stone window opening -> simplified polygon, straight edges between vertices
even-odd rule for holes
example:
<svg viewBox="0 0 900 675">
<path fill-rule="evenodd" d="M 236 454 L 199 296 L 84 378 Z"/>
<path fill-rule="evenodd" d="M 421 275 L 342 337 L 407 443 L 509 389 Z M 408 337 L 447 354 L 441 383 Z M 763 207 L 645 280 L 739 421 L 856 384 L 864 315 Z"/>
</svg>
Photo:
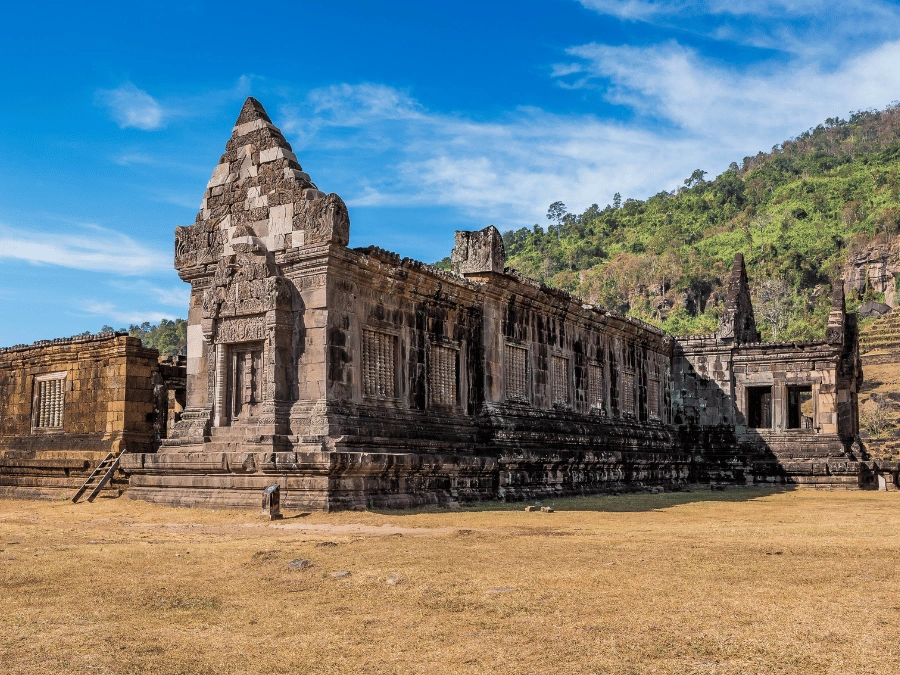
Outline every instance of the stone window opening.
<svg viewBox="0 0 900 675">
<path fill-rule="evenodd" d="M 33 428 L 39 430 L 62 430 L 64 413 L 66 372 L 57 372 L 35 377 L 35 394 L 33 412 Z"/>
<path fill-rule="evenodd" d="M 429 362 L 429 392 L 430 404 L 438 406 L 458 406 L 459 372 L 459 349 L 442 345 L 432 345 L 430 349 Z"/>
<path fill-rule="evenodd" d="M 622 393 L 621 408 L 623 415 L 633 416 L 635 412 L 635 393 L 634 389 L 635 375 L 633 371 L 625 371 L 622 375 Z"/>
<path fill-rule="evenodd" d="M 588 371 L 589 404 L 591 411 L 604 412 L 603 368 L 601 364 L 589 364 Z"/>
<path fill-rule="evenodd" d="M 567 406 L 570 404 L 569 393 L 569 358 L 556 355 L 551 355 L 551 373 L 552 403 L 556 406 Z"/>
<path fill-rule="evenodd" d="M 753 428 L 763 428 L 767 429 L 772 428 L 772 386 L 760 386 L 747 388 L 747 412 L 748 427 Z"/>
<path fill-rule="evenodd" d="M 813 428 L 813 420 L 814 416 L 812 390 L 812 386 L 788 386 L 788 400 L 787 429 L 804 429 L 808 430 Z"/>
<path fill-rule="evenodd" d="M 506 398 L 512 400 L 527 402 L 527 349 L 508 343 L 505 347 L 505 376 Z"/>
<path fill-rule="evenodd" d="M 651 376 L 648 382 L 647 388 L 648 406 L 648 412 L 650 419 L 659 420 L 660 416 L 659 396 L 660 392 L 660 380 Z"/>
<path fill-rule="evenodd" d="M 375 398 L 392 399 L 396 398 L 396 363 L 397 335 L 371 329 L 363 329 L 363 392 L 365 396 Z"/>
</svg>

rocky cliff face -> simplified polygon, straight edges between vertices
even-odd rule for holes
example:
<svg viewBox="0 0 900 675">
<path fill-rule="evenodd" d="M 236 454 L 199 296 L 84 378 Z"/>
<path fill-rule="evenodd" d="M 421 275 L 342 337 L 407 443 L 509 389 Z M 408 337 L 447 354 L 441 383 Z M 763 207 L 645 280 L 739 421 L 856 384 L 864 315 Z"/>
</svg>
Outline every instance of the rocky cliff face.
<svg viewBox="0 0 900 675">
<path fill-rule="evenodd" d="M 885 298 L 884 304 L 893 309 L 899 305 L 896 290 L 896 278 L 900 272 L 900 238 L 884 242 L 878 242 L 877 240 L 860 251 L 849 254 L 844 273 L 845 292 L 855 291 L 861 295 L 870 290 L 884 294 Z M 877 312 L 873 316 L 885 313 Z"/>
</svg>

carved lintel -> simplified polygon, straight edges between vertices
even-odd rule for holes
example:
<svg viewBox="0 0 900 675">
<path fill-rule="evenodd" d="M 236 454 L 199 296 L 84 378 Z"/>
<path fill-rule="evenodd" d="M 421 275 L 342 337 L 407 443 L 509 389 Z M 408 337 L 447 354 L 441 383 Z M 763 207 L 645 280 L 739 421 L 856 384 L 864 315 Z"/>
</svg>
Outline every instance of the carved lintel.
<svg viewBox="0 0 900 675">
<path fill-rule="evenodd" d="M 327 278 L 325 273 L 321 273 L 308 276 L 304 276 L 297 279 L 297 284 L 301 290 L 324 286 Z"/>
<path fill-rule="evenodd" d="M 266 336 L 266 323 L 264 315 L 247 317 L 222 319 L 218 323 L 216 333 L 216 344 L 226 344 L 264 340 Z"/>
</svg>

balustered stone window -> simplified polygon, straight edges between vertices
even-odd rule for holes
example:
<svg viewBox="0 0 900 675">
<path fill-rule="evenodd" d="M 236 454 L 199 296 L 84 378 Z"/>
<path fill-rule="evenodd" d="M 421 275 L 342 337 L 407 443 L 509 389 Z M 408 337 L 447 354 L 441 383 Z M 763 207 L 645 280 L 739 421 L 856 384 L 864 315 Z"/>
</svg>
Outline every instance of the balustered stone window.
<svg viewBox="0 0 900 675">
<path fill-rule="evenodd" d="M 651 377 L 648 381 L 647 389 L 648 403 L 648 414 L 651 419 L 660 419 L 660 409 L 659 402 L 660 384 L 659 380 Z"/>
<path fill-rule="evenodd" d="M 624 415 L 633 416 L 635 411 L 634 406 L 634 372 L 630 371 L 625 371 L 622 375 L 622 389 L 621 410 Z"/>
<path fill-rule="evenodd" d="M 527 400 L 527 370 L 526 366 L 527 356 L 527 349 L 513 345 L 507 344 L 505 347 L 505 373 L 506 395 L 507 399 L 515 399 L 523 401 Z"/>
<path fill-rule="evenodd" d="M 552 401 L 554 405 L 569 405 L 569 359 L 561 356 L 551 355 L 551 371 Z"/>
<path fill-rule="evenodd" d="M 363 329 L 363 392 L 365 396 L 383 398 L 396 398 L 396 367 L 395 360 L 397 337 L 391 334 L 370 329 Z"/>
<path fill-rule="evenodd" d="M 44 375 L 40 375 L 35 378 L 35 401 L 33 425 L 35 429 L 48 430 L 61 430 L 63 426 L 63 419 L 64 409 L 66 372 L 58 372 Z"/>
<path fill-rule="evenodd" d="M 603 379 L 603 367 L 599 364 L 589 364 L 588 369 L 588 373 L 589 381 L 588 385 L 589 389 L 589 405 L 591 409 L 602 410 L 604 402 Z"/>
<path fill-rule="evenodd" d="M 458 404 L 458 360 L 459 351 L 451 347 L 439 345 L 432 345 L 430 349 L 429 376 L 429 392 L 431 404 L 447 406 Z"/>
</svg>

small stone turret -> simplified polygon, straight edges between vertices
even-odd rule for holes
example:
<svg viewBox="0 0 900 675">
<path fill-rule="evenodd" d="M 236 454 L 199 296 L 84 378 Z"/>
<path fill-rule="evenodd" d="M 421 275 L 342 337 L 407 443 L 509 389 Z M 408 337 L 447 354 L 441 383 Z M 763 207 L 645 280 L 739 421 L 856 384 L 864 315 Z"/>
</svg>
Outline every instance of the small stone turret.
<svg viewBox="0 0 900 675">
<path fill-rule="evenodd" d="M 721 339 L 732 339 L 735 344 L 752 343 L 760 341 L 760 335 L 757 329 L 753 310 L 749 285 L 745 267 L 744 257 L 740 252 L 735 255 L 733 268 L 727 284 L 727 293 L 725 310 L 716 336 Z"/>
<path fill-rule="evenodd" d="M 828 324 L 826 330 L 826 341 L 830 344 L 841 344 L 845 341 L 846 319 L 846 309 L 843 280 L 838 280 L 834 285 L 832 308 L 829 315 Z"/>
<path fill-rule="evenodd" d="M 455 236 L 455 247 L 451 253 L 451 264 L 454 272 L 461 275 L 474 274 L 496 273 L 500 274 L 504 272 L 506 257 L 502 236 L 495 226 L 491 225 L 480 231 L 456 231 Z"/>
</svg>

